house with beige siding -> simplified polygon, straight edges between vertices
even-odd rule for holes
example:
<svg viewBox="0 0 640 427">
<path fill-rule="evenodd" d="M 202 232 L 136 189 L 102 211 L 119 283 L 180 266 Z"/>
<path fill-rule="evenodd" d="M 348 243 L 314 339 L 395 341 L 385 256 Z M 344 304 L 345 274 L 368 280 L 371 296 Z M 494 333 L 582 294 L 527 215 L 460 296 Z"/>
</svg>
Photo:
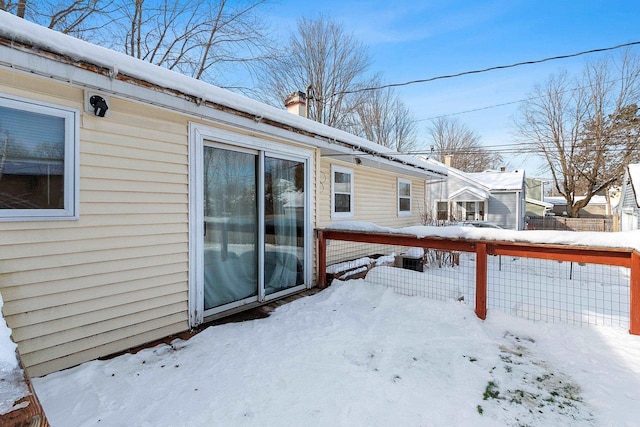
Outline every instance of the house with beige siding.
<svg viewBox="0 0 640 427">
<path fill-rule="evenodd" d="M 314 286 L 315 229 L 339 220 L 370 221 L 389 226 L 416 225 L 430 183 L 446 180 L 446 169 L 401 155 L 371 142 L 136 59 L 32 24 L 0 11 L 0 293 L 4 301 L 3 312 L 30 375 L 38 376 L 194 328 L 208 320 L 267 302 Z"/>
</svg>

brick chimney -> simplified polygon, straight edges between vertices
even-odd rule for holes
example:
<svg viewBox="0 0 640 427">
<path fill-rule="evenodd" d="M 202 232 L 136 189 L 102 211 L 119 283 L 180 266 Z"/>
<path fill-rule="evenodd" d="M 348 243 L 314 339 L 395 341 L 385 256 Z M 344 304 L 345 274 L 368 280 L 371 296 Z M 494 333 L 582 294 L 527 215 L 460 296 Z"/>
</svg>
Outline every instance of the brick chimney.
<svg viewBox="0 0 640 427">
<path fill-rule="evenodd" d="M 307 117 L 306 110 L 307 105 L 305 93 L 300 91 L 296 91 L 288 95 L 285 99 L 285 106 L 289 112 L 305 118 Z"/>
<path fill-rule="evenodd" d="M 452 159 L 453 156 L 451 155 L 445 155 L 444 160 L 444 164 L 447 166 L 451 167 Z"/>
</svg>

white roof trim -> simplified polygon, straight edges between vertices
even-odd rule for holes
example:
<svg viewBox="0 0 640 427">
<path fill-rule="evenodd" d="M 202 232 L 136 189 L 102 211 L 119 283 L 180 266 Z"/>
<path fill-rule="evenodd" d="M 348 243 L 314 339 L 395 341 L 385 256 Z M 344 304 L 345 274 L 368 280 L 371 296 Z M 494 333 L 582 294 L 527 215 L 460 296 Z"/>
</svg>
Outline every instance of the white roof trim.
<svg viewBox="0 0 640 427">
<path fill-rule="evenodd" d="M 477 187 L 481 187 L 487 190 L 491 189 L 487 186 L 468 176 L 463 172 L 453 167 L 444 164 L 435 160 L 422 156 L 419 157 L 422 161 L 433 165 L 440 168 L 444 168 L 448 175 L 452 175 L 457 177 L 464 181 Z"/>
<path fill-rule="evenodd" d="M 548 208 L 553 208 L 554 205 L 551 203 L 549 203 L 535 199 L 529 198 L 527 198 L 525 199 L 526 203 L 529 203 L 541 206 Z"/>
<path fill-rule="evenodd" d="M 400 165 L 400 169 L 409 168 L 429 176 L 446 176 L 446 169 L 435 165 L 427 167 L 420 161 L 408 155 L 404 155 L 388 148 L 340 130 L 295 115 L 288 112 L 245 97 L 207 83 L 169 70 L 121 53 L 83 41 L 24 20 L 6 12 L 0 10 L 0 37 L 10 41 L 10 47 L 2 46 L 9 54 L 0 56 L 0 65 L 8 68 L 29 71 L 30 61 L 26 66 L 16 63 L 24 50 L 19 44 L 36 47 L 41 50 L 66 57 L 70 60 L 94 65 L 109 71 L 111 76 L 125 75 L 132 78 L 181 93 L 202 103 L 208 102 L 256 117 L 256 121 L 268 120 L 290 128 L 316 135 L 323 140 L 314 145 L 320 147 L 335 146 L 346 143 L 356 153 L 370 153 L 383 160 Z M 49 76 L 77 84 L 74 74 L 68 72 L 60 76 Z M 105 85 L 93 88 L 110 92 L 118 81 L 113 77 L 111 85 Z M 30 55 L 51 59 L 51 55 L 30 51 Z M 174 104 L 183 106 L 188 103 L 187 99 L 175 99 Z"/>
<path fill-rule="evenodd" d="M 461 201 L 483 201 L 487 200 L 490 196 L 490 194 L 482 190 L 467 186 L 451 194 L 448 198 L 448 200 L 454 200 L 458 199 Z M 472 198 L 459 198 L 459 196 L 463 196 L 465 194 L 471 194 Z"/>
</svg>

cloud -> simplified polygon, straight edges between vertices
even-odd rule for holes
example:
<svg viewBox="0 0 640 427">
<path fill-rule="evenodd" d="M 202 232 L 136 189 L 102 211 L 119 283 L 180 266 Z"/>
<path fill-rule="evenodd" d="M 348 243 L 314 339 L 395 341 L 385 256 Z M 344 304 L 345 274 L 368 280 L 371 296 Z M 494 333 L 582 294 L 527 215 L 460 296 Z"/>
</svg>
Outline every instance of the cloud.
<svg viewBox="0 0 640 427">
<path fill-rule="evenodd" d="M 434 4 L 423 2 L 412 3 L 397 3 L 390 7 L 388 2 L 358 2 L 340 6 L 335 11 L 334 16 L 341 20 L 347 28 L 354 32 L 357 37 L 370 46 L 383 43 L 403 43 L 421 41 L 437 38 L 455 32 L 463 32 L 474 28 L 479 29 L 490 22 L 504 15 L 508 9 L 503 2 L 498 1 L 475 6 L 467 2 L 453 2 L 445 4 Z"/>
</svg>

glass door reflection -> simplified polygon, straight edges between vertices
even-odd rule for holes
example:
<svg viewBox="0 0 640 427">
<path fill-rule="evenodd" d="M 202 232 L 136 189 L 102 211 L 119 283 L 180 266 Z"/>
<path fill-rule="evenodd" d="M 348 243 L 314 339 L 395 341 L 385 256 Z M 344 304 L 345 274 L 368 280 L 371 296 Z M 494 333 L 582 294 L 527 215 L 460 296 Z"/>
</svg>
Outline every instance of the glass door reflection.
<svg viewBox="0 0 640 427">
<path fill-rule="evenodd" d="M 265 191 L 264 205 L 265 219 L 264 266 L 265 295 L 269 295 L 295 286 L 304 284 L 304 267 L 305 181 L 305 167 L 304 162 L 269 157 L 265 157 L 265 179 L 264 183 Z"/>
<path fill-rule="evenodd" d="M 204 307 L 205 310 L 259 295 L 258 294 L 257 256 L 258 240 L 257 174 L 259 157 L 257 153 L 230 150 L 205 145 L 203 174 L 204 200 Z"/>
</svg>

